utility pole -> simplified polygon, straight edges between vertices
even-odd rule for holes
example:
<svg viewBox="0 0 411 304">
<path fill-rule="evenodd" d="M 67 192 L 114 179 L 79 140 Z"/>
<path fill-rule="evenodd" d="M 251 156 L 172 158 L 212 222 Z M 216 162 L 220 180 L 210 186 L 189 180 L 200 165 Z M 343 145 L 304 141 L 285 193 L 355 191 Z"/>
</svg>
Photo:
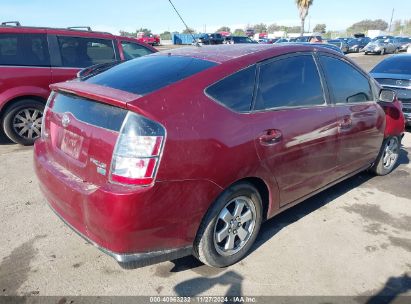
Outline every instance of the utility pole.
<svg viewBox="0 0 411 304">
<path fill-rule="evenodd" d="M 309 17 L 309 24 L 308 31 L 310 34 L 311 30 L 311 14 Z"/>
<path fill-rule="evenodd" d="M 394 11 L 394 7 L 392 10 L 391 21 L 390 19 L 389 29 L 390 34 L 391 32 L 391 28 L 393 19 Z"/>
</svg>

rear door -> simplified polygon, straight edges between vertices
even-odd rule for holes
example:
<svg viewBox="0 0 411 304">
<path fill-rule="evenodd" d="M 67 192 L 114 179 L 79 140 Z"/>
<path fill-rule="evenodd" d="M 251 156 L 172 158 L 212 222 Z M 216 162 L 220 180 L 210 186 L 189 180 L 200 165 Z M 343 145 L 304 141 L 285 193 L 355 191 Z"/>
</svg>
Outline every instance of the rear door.
<svg viewBox="0 0 411 304">
<path fill-rule="evenodd" d="M 345 60 L 330 55 L 320 54 L 320 61 L 325 73 L 331 97 L 335 106 L 338 122 L 338 172 L 340 176 L 344 176 L 373 162 L 378 154 L 383 138 L 384 115 L 383 111 L 377 103 L 377 97 L 373 90 L 368 77 L 362 72 Z"/>
<path fill-rule="evenodd" d="M 52 77 L 53 83 L 62 82 L 75 78 L 78 71 L 84 68 L 94 65 L 119 60 L 119 56 L 113 40 L 89 37 L 80 37 L 60 35 L 49 35 L 49 42 L 53 51 L 52 58 Z"/>
<path fill-rule="evenodd" d="M 259 156 L 263 164 L 276 178 L 280 190 L 281 206 L 292 202 L 326 185 L 335 179 L 337 130 L 335 109 L 332 105 L 328 104 L 326 95 L 315 59 L 311 53 L 303 53 L 296 55 L 279 57 L 263 63 L 259 66 L 258 85 L 255 95 L 254 112 L 255 119 L 258 123 L 258 127 L 255 144 Z"/>
<path fill-rule="evenodd" d="M 13 96 L 17 92 L 16 87 L 23 87 L 30 88 L 32 92 L 34 88 L 40 88 L 45 91 L 49 91 L 49 85 L 51 82 L 50 59 L 48 47 L 45 33 L 38 33 L 34 34 L 24 33 L 6 33 L 0 33 L 0 95 L 4 94 Z M 8 91 L 13 89 L 15 92 Z"/>
</svg>

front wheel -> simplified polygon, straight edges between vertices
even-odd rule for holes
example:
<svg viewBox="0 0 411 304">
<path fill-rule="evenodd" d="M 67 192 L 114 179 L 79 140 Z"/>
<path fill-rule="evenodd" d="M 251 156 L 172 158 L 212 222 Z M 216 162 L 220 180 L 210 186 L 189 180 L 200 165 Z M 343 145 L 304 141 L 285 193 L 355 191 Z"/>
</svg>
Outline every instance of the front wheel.
<svg viewBox="0 0 411 304">
<path fill-rule="evenodd" d="M 371 168 L 371 171 L 380 176 L 386 175 L 390 173 L 394 168 L 399 158 L 400 144 L 399 137 L 394 136 L 384 139 L 381 150 L 374 164 Z"/>
<path fill-rule="evenodd" d="M 244 258 L 254 242 L 258 234 L 262 220 L 262 203 L 260 194 L 255 187 L 248 183 L 242 182 L 234 185 L 223 192 L 208 211 L 201 224 L 194 245 L 194 254 L 202 263 L 215 267 L 225 267 L 233 264 Z"/>
</svg>

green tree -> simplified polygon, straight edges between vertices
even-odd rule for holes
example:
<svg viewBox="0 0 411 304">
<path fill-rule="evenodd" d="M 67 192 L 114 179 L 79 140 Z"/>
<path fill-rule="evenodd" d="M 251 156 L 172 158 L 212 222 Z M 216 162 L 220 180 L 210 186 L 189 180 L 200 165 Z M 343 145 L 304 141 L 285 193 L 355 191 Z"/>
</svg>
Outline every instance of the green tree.
<svg viewBox="0 0 411 304">
<path fill-rule="evenodd" d="M 152 34 L 151 30 L 146 28 L 142 28 L 142 26 L 139 30 L 138 28 L 136 32 L 138 33 L 139 32 L 144 32 L 145 35 L 149 35 Z"/>
<path fill-rule="evenodd" d="M 136 32 L 129 32 L 121 30 L 119 31 L 121 36 L 130 37 L 136 37 Z"/>
<path fill-rule="evenodd" d="M 281 26 L 278 25 L 274 23 L 274 24 L 269 25 L 267 29 L 268 31 L 268 33 L 275 33 L 273 32 L 277 31 L 281 30 Z"/>
<path fill-rule="evenodd" d="M 168 31 L 166 31 L 160 34 L 160 38 L 163 40 L 171 40 L 171 33 Z"/>
<path fill-rule="evenodd" d="M 230 27 L 227 26 L 223 26 L 219 28 L 216 32 L 231 32 L 231 31 Z"/>
<path fill-rule="evenodd" d="M 251 27 L 254 29 L 255 33 L 260 33 L 267 32 L 267 25 L 263 23 L 258 23 L 260 24 L 256 24 Z"/>
<path fill-rule="evenodd" d="M 318 24 L 314 27 L 313 31 L 315 32 L 322 33 L 326 33 L 326 24 Z"/>
<path fill-rule="evenodd" d="M 246 36 L 245 31 L 242 29 L 235 29 L 233 35 L 236 36 Z"/>
<path fill-rule="evenodd" d="M 195 30 L 189 27 L 187 28 L 185 28 L 182 33 L 185 34 L 191 34 L 195 33 Z"/>
<path fill-rule="evenodd" d="M 367 19 L 359 22 L 355 23 L 348 28 L 347 32 L 352 34 L 355 33 L 363 33 L 369 30 L 380 30 L 385 31 L 388 27 L 388 23 L 385 21 L 381 19 L 371 20 Z"/>
<path fill-rule="evenodd" d="M 300 30 L 301 36 L 305 33 L 304 32 L 305 18 L 307 17 L 310 6 L 313 4 L 313 0 L 296 0 L 296 2 L 299 12 L 299 14 L 301 22 L 301 32 Z"/>
</svg>

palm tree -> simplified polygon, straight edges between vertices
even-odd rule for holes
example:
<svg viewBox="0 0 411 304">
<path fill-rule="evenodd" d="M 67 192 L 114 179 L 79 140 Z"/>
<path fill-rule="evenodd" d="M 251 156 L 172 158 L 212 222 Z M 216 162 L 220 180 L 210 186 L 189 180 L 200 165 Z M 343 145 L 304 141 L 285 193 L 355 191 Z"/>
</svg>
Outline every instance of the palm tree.
<svg viewBox="0 0 411 304">
<path fill-rule="evenodd" d="M 305 19 L 307 17 L 309 8 L 313 3 L 313 0 L 296 0 L 296 3 L 299 10 L 299 13 L 301 21 L 301 35 L 302 37 L 304 33 L 304 29 Z"/>
</svg>

